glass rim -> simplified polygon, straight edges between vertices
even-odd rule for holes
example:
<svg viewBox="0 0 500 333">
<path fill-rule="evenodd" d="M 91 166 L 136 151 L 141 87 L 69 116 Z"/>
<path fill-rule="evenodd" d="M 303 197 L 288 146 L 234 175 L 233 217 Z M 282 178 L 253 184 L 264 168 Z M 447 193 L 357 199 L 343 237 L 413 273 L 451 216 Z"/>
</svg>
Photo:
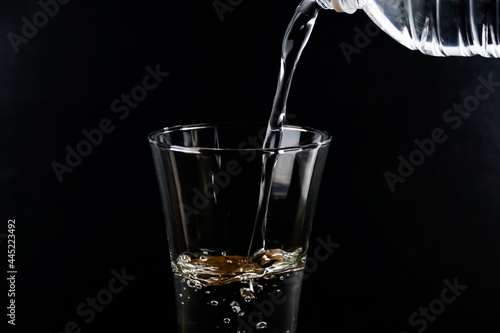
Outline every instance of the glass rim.
<svg viewBox="0 0 500 333">
<path fill-rule="evenodd" d="M 148 138 L 149 142 L 157 147 L 180 152 L 191 153 L 210 152 L 233 151 L 252 151 L 281 153 L 285 152 L 301 150 L 311 150 L 319 147 L 328 146 L 332 140 L 332 136 L 328 132 L 305 126 L 285 125 L 285 129 L 290 129 L 302 132 L 316 133 L 322 136 L 322 140 L 312 143 L 275 148 L 258 148 L 254 147 L 244 148 L 231 148 L 209 147 L 186 147 L 178 145 L 161 143 L 156 138 L 159 134 L 163 134 L 197 129 L 210 128 L 220 126 L 228 127 L 233 126 L 261 126 L 266 129 L 267 125 L 268 124 L 256 122 L 216 122 L 212 123 L 204 123 L 185 125 L 178 125 L 162 128 L 149 133 Z"/>
</svg>

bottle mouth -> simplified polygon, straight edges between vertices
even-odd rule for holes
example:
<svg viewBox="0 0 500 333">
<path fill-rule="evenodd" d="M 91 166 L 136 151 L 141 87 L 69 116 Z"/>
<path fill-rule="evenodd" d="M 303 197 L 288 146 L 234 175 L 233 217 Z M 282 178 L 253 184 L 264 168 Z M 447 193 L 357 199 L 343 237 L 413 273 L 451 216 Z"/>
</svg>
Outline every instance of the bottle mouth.
<svg viewBox="0 0 500 333">
<path fill-rule="evenodd" d="M 357 9 L 361 9 L 362 8 L 366 5 L 367 1 L 368 0 L 331 0 L 330 6 L 330 7 L 327 8 L 333 9 L 338 12 L 342 12 L 350 14 L 354 13 Z M 319 0 L 317 1 L 324 2 L 330 2 L 329 0 Z"/>
</svg>

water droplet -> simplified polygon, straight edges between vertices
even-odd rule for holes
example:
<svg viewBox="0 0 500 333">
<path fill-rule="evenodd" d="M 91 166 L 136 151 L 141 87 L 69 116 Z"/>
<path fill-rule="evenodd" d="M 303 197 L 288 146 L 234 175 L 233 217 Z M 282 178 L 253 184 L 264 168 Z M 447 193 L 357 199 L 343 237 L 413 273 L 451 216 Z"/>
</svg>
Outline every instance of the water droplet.
<svg viewBox="0 0 500 333">
<path fill-rule="evenodd" d="M 207 261 L 207 257 L 202 255 L 203 256 L 201 256 L 198 258 L 202 261 Z"/>
<path fill-rule="evenodd" d="M 183 297 L 183 294 L 181 293 L 179 293 L 179 297 Z"/>
<path fill-rule="evenodd" d="M 232 263 L 232 260 L 229 260 L 228 258 L 227 263 Z"/>
<path fill-rule="evenodd" d="M 229 324 L 230 323 L 230 319 L 228 318 L 224 318 L 223 322 L 224 320 L 224 323 Z"/>
<path fill-rule="evenodd" d="M 208 255 L 209 254 L 208 251 L 204 250 L 206 251 L 203 251 L 203 253 L 204 255 Z"/>
<path fill-rule="evenodd" d="M 182 305 L 184 305 L 184 302 L 181 302 Z"/>
<path fill-rule="evenodd" d="M 284 276 L 280 276 L 279 280 L 280 278 L 280 280 L 284 280 Z"/>
<path fill-rule="evenodd" d="M 190 296 L 188 296 L 187 299 L 190 299 Z"/>
<path fill-rule="evenodd" d="M 279 288 L 278 290 L 277 288 L 276 293 L 281 293 L 282 292 Z"/>
<path fill-rule="evenodd" d="M 256 329 L 262 329 L 267 328 L 267 323 L 265 322 L 259 322 L 258 324 L 257 322 Z"/>
<path fill-rule="evenodd" d="M 218 304 L 218 302 L 214 300 L 213 300 L 209 303 L 213 306 L 217 306 Z"/>
<path fill-rule="evenodd" d="M 210 290 L 209 292 L 208 290 L 204 293 L 209 294 L 210 294 Z"/>
</svg>

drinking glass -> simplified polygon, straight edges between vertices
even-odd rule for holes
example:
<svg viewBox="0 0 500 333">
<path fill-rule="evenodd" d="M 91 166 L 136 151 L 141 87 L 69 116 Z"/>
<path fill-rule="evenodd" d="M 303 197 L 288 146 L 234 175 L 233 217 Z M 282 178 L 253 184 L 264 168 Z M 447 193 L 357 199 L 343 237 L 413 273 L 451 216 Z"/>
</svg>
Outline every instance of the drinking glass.
<svg viewBox="0 0 500 333">
<path fill-rule="evenodd" d="M 214 123 L 163 128 L 150 134 L 149 139 L 158 181 L 166 226 L 177 308 L 178 332 L 187 333 L 226 332 L 251 332 L 262 329 L 269 333 L 295 333 L 302 280 L 314 212 L 331 137 L 327 132 L 304 127 L 287 126 L 282 130 L 280 148 L 262 148 L 267 126 L 261 124 L 235 123 Z"/>
</svg>

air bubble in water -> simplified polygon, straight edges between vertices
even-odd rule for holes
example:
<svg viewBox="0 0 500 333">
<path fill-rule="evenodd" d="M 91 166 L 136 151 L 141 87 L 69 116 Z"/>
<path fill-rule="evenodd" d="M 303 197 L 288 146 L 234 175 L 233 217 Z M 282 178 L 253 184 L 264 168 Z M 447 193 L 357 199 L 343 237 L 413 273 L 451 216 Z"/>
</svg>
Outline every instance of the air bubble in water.
<svg viewBox="0 0 500 333">
<path fill-rule="evenodd" d="M 204 256 L 205 255 L 208 255 L 208 251 L 204 250 L 206 251 L 203 251 Z"/>
<path fill-rule="evenodd" d="M 284 280 L 284 276 L 280 276 L 279 280 L 280 278 L 280 280 Z"/>
<path fill-rule="evenodd" d="M 228 254 L 224 251 L 222 251 L 221 254 L 222 256 L 226 256 Z"/>
<path fill-rule="evenodd" d="M 187 283 L 188 287 L 198 289 L 202 289 L 202 286 L 200 282 L 196 280 L 191 279 L 187 281 Z"/>
<path fill-rule="evenodd" d="M 230 319 L 228 318 L 224 318 L 223 322 L 224 320 L 224 323 L 229 324 L 230 323 Z"/>
<path fill-rule="evenodd" d="M 181 293 L 179 293 L 179 297 L 183 297 L 183 294 Z"/>
<path fill-rule="evenodd" d="M 209 294 L 210 294 L 210 290 L 209 292 L 208 290 L 204 293 Z"/>
<path fill-rule="evenodd" d="M 241 308 L 239 303 L 235 301 L 232 301 L 230 304 L 231 308 L 233 312 L 238 313 L 241 311 Z"/>
<path fill-rule="evenodd" d="M 207 261 L 207 257 L 203 255 L 198 258 L 202 261 Z"/>
<path fill-rule="evenodd" d="M 257 322 L 256 329 L 262 329 L 267 328 L 267 323 L 265 322 L 259 322 L 258 324 Z"/>
<path fill-rule="evenodd" d="M 257 286 L 262 288 L 260 285 L 256 284 L 254 284 L 252 280 L 251 280 L 249 284 L 249 287 L 240 288 L 240 294 L 246 302 L 249 302 L 255 299 L 254 293 L 255 291 L 254 286 Z"/>
<path fill-rule="evenodd" d="M 209 303 L 213 306 L 217 306 L 218 304 L 218 302 L 214 300 L 213 300 Z"/>
</svg>

